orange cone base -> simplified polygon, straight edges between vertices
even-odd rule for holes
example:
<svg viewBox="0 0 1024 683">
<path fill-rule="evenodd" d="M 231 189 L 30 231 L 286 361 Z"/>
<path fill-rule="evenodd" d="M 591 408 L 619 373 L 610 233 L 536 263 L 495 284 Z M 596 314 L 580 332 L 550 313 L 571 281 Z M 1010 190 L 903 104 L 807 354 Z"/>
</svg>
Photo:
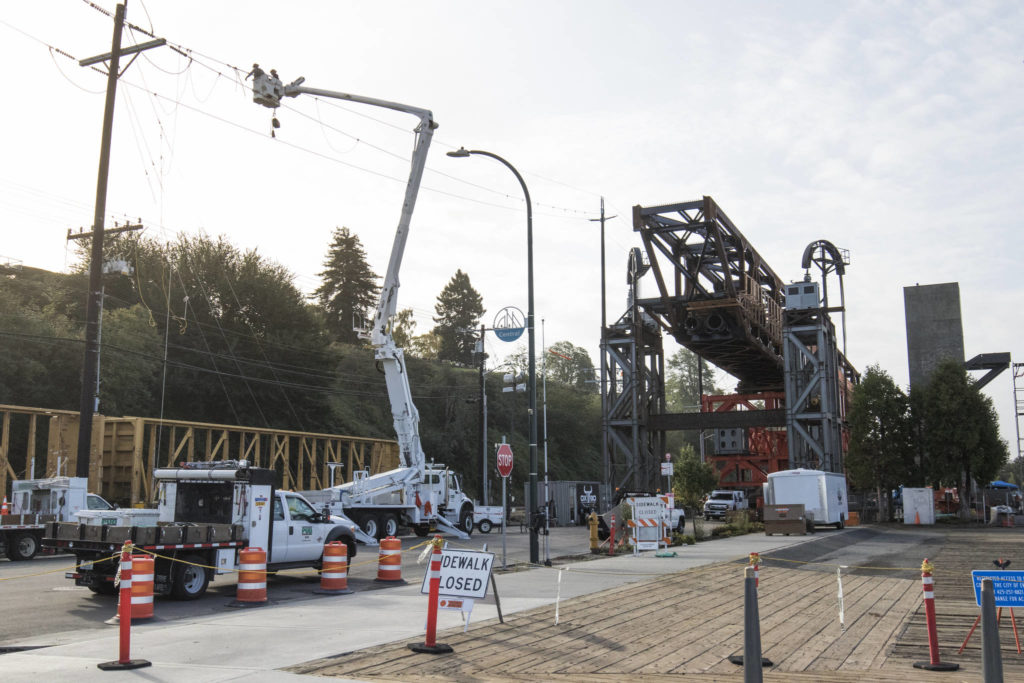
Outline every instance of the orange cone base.
<svg viewBox="0 0 1024 683">
<path fill-rule="evenodd" d="M 343 595 L 350 594 L 354 592 L 353 590 L 347 588 L 343 589 L 322 589 L 318 588 L 313 591 L 314 594 L 325 595 Z"/>
<path fill-rule="evenodd" d="M 453 653 L 453 648 L 448 644 L 438 643 L 433 646 L 428 646 L 424 643 L 412 643 L 407 645 L 410 650 L 419 653 L 440 654 Z"/>
<path fill-rule="evenodd" d="M 111 661 L 97 664 L 98 668 L 102 670 L 126 670 L 137 669 L 151 666 L 151 662 L 147 660 L 137 659 L 131 659 L 124 662 L 118 661 Z"/>
<path fill-rule="evenodd" d="M 932 671 L 955 671 L 959 669 L 959 665 L 955 663 L 940 662 L 936 664 L 931 664 L 930 661 L 923 661 L 912 664 L 914 668 Z"/>
</svg>

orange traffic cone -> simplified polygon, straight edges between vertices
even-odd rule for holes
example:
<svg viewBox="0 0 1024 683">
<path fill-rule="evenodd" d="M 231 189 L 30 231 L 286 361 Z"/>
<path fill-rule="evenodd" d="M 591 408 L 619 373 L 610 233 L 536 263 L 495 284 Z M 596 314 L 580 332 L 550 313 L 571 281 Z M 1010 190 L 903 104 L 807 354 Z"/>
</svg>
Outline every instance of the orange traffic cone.
<svg viewBox="0 0 1024 683">
<path fill-rule="evenodd" d="M 919 512 L 915 511 L 915 517 L 914 524 L 916 525 L 920 525 L 921 523 L 920 519 Z"/>
<path fill-rule="evenodd" d="M 5 515 L 9 514 L 9 505 L 6 496 L 3 499 L 2 506 L 0 506 L 0 515 Z"/>
</svg>

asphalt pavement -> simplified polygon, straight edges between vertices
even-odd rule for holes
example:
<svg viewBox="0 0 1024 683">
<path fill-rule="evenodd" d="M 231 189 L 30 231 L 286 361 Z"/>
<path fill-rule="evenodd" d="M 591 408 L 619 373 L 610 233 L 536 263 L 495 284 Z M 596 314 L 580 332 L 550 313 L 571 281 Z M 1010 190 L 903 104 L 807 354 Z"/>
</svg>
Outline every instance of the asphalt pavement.
<svg viewBox="0 0 1024 683">
<path fill-rule="evenodd" d="M 161 618 L 159 601 L 154 619 L 133 625 L 130 657 L 153 662 L 150 667 L 115 673 L 101 671 L 96 664 L 118 659 L 118 630 L 79 629 L 24 638 L 5 644 L 6 654 L 0 655 L 0 668 L 4 681 L 72 680 L 79 681 L 108 680 L 112 676 L 150 681 L 282 681 L 305 678 L 279 669 L 395 641 L 423 642 L 427 601 L 420 593 L 421 570 L 414 575 L 406 571 L 407 584 L 337 596 L 317 596 L 275 604 L 272 587 L 267 606 L 170 619 Z M 676 557 L 656 557 L 654 552 L 562 563 L 495 574 L 502 612 L 509 614 L 640 581 L 655 576 L 722 561 L 744 560 L 750 552 L 764 553 L 814 541 L 822 536 L 767 537 L 758 533 L 675 548 Z M 498 616 L 493 594 L 476 604 L 469 626 Z M 460 612 L 441 611 L 438 620 L 438 630 L 463 626 Z M 491 551 L 500 537 L 492 534 L 487 540 Z"/>
</svg>

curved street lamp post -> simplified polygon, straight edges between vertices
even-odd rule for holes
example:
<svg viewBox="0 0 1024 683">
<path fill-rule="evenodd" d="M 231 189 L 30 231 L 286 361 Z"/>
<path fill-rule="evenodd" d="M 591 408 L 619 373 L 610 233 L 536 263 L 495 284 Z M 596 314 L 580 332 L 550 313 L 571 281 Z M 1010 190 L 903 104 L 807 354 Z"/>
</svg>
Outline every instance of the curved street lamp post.
<svg viewBox="0 0 1024 683">
<path fill-rule="evenodd" d="M 449 157 L 463 158 L 472 155 L 479 155 L 492 158 L 500 162 L 512 172 L 520 184 L 525 197 L 527 212 L 528 299 L 527 323 L 528 337 L 528 391 L 529 435 L 530 442 L 529 451 L 529 489 L 530 503 L 532 507 L 530 521 L 530 563 L 539 564 L 539 543 L 537 526 L 533 522 L 538 509 L 538 432 L 536 402 L 537 397 L 536 384 L 534 309 L 533 246 L 532 223 L 532 205 L 528 189 L 521 175 L 507 160 L 491 152 L 461 149 L 447 153 Z"/>
</svg>

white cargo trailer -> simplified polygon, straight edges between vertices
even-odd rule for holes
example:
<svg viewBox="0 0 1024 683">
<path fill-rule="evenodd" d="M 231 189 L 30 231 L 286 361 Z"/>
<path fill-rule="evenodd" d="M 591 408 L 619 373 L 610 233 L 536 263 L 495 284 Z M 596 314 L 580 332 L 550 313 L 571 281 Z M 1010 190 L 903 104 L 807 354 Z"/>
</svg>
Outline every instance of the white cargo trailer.
<svg viewBox="0 0 1024 683">
<path fill-rule="evenodd" d="M 770 505 L 803 504 L 809 519 L 813 519 L 814 525 L 835 525 L 839 530 L 843 528 L 849 515 L 846 482 L 845 475 L 809 469 L 793 469 L 768 474 L 768 482 L 764 485 L 765 503 Z"/>
</svg>

